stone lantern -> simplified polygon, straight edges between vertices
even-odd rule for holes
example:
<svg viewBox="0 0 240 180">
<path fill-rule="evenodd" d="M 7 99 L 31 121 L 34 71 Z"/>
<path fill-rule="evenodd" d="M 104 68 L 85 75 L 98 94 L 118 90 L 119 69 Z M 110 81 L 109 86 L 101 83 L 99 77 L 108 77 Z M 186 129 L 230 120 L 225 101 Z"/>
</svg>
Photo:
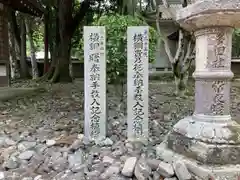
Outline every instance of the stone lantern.
<svg viewBox="0 0 240 180">
<path fill-rule="evenodd" d="M 187 117 L 179 121 L 169 133 L 163 143 L 157 146 L 157 154 L 159 158 L 169 162 L 172 162 L 180 159 L 185 162 L 189 170 L 194 174 L 202 179 L 207 180 L 209 176 L 222 179 L 233 180 L 237 180 L 240 175 L 240 126 L 235 119 L 230 116 L 230 88 L 233 75 L 231 71 L 231 58 L 232 38 L 233 28 L 240 26 L 240 0 L 194 0 L 190 5 L 180 10 L 177 14 L 177 20 L 183 29 L 194 32 L 196 39 L 196 68 L 193 76 L 195 79 L 195 109 L 194 113 L 191 117 Z"/>
</svg>

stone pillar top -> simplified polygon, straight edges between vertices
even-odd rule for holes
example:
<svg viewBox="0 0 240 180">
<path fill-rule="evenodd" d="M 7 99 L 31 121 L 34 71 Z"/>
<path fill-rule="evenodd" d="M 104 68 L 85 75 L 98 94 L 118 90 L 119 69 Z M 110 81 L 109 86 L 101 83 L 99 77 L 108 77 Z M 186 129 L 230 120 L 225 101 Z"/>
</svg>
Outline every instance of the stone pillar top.
<svg viewBox="0 0 240 180">
<path fill-rule="evenodd" d="M 177 13 L 177 20 L 183 28 L 184 28 L 189 31 L 194 31 L 198 29 L 215 26 L 221 26 L 240 27 L 240 0 L 194 0 L 193 3 L 184 8 L 180 9 Z"/>
</svg>

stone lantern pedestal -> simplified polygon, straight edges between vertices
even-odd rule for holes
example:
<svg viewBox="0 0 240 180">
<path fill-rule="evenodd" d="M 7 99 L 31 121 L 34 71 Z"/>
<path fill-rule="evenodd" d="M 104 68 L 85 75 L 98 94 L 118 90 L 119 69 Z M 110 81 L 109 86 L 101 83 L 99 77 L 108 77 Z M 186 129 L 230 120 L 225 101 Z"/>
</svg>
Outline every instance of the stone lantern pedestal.
<svg viewBox="0 0 240 180">
<path fill-rule="evenodd" d="M 156 150 L 159 158 L 169 162 L 181 159 L 185 162 L 189 170 L 194 174 L 202 179 L 207 180 L 209 176 L 230 180 L 238 180 L 238 175 L 240 178 L 240 125 L 230 116 L 230 82 L 233 76 L 231 69 L 232 32 L 234 27 L 240 26 L 240 0 L 195 0 L 194 3 L 180 10 L 177 15 L 177 20 L 184 29 L 194 32 L 196 39 L 196 68 L 193 75 L 195 79 L 195 112 L 191 117 L 187 117 L 181 120 L 176 124 L 171 132 L 167 136 L 164 142 L 158 146 Z"/>
</svg>

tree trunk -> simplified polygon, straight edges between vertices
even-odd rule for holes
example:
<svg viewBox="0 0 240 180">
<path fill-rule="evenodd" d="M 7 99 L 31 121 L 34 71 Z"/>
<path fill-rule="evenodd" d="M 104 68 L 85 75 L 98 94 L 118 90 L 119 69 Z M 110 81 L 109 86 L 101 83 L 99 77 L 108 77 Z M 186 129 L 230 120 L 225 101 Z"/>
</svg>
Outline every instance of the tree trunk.
<svg viewBox="0 0 240 180">
<path fill-rule="evenodd" d="M 22 15 L 21 20 L 21 48 L 20 52 L 21 50 L 20 65 L 20 72 L 21 78 L 28 78 L 29 76 L 27 64 L 26 59 L 27 55 L 26 57 L 26 31 L 25 20 L 23 19 L 25 19 Z"/>
<path fill-rule="evenodd" d="M 180 96 L 180 97 L 185 95 L 187 88 L 187 84 L 189 75 L 189 71 L 187 67 L 184 71 L 182 65 L 180 64 L 180 60 L 179 60 L 177 61 L 176 62 L 172 64 L 172 68 L 175 81 L 176 90 L 175 93 L 176 95 Z"/>
<path fill-rule="evenodd" d="M 48 31 L 49 34 L 48 39 L 48 46 L 50 53 L 50 60 L 51 58 L 50 66 L 47 71 L 39 80 L 39 81 L 43 81 L 52 79 L 53 76 L 57 66 L 59 53 L 60 36 L 59 33 L 59 20 L 58 13 L 59 9 L 58 8 L 59 6 L 56 7 L 55 15 L 56 17 L 55 22 L 51 22 L 54 23 L 55 23 L 55 31 L 53 32 Z M 47 28 L 49 28 L 52 26 L 50 25 L 48 26 L 51 26 Z M 52 37 L 55 36 L 55 38 Z"/>
<path fill-rule="evenodd" d="M 69 66 L 69 73 L 71 78 L 73 79 L 74 74 L 73 73 L 73 69 L 71 56 L 70 55 Z"/>
<path fill-rule="evenodd" d="M 46 14 L 44 16 L 44 50 L 45 48 L 44 55 L 44 74 L 48 71 L 49 65 L 49 59 L 48 55 L 49 51 L 49 12 L 50 10 L 48 5 L 46 8 L 47 13 L 46 11 Z"/>
<path fill-rule="evenodd" d="M 30 44 L 31 58 L 32 74 L 32 79 L 37 79 L 39 75 L 37 64 L 36 59 L 36 54 L 35 54 L 36 52 L 34 42 L 32 37 L 33 35 L 32 28 L 29 22 L 26 22 L 26 29 L 28 36 Z"/>
<path fill-rule="evenodd" d="M 72 29 L 73 27 L 70 28 L 69 26 L 73 20 L 72 17 L 73 8 L 72 10 L 73 1 L 65 0 L 60 0 L 59 3 L 59 9 L 58 13 L 59 23 L 59 29 L 60 41 L 58 54 L 57 65 L 52 78 L 51 81 L 55 83 L 56 82 L 72 82 L 72 78 L 70 76 L 69 67 L 70 61 L 71 43 L 71 39 L 75 30 Z"/>
<path fill-rule="evenodd" d="M 11 9 L 10 10 L 10 22 L 11 28 L 13 32 L 15 38 L 19 49 L 20 49 L 21 43 L 21 37 L 19 28 L 17 22 L 16 15 L 16 11 Z"/>
<path fill-rule="evenodd" d="M 57 63 L 53 76 L 51 80 L 53 83 L 58 82 L 72 82 L 72 78 L 71 78 L 69 70 L 70 58 L 71 40 L 69 39 L 67 39 L 61 43 L 60 47 L 59 56 L 57 56 Z"/>
<path fill-rule="evenodd" d="M 85 0 L 81 3 L 80 7 L 77 12 L 73 18 L 73 0 L 59 0 L 55 2 L 57 3 L 56 7 L 56 27 L 60 27 L 56 29 L 56 42 L 59 38 L 59 42 L 55 44 L 54 51 L 55 53 L 56 51 L 56 57 L 54 54 L 54 58 L 52 61 L 50 69 L 47 76 L 43 77 L 51 78 L 51 82 L 55 83 L 56 82 L 71 82 L 72 80 L 69 70 L 71 46 L 71 40 L 74 33 L 80 23 L 84 18 L 90 8 L 91 1 L 87 0 Z M 52 72 L 54 72 L 52 78 L 51 77 Z"/>
<path fill-rule="evenodd" d="M 176 90 L 175 94 L 181 97 L 185 95 L 187 89 L 188 73 L 185 73 L 183 74 L 179 77 L 175 76 L 174 79 L 175 77 L 175 82 Z"/>
<path fill-rule="evenodd" d="M 10 49 L 9 47 L 10 55 L 10 65 L 11 77 L 12 79 L 16 79 L 20 77 L 19 69 L 17 61 L 16 49 L 16 45 L 15 40 L 14 33 L 12 28 L 10 24 L 9 29 L 9 41 Z"/>
</svg>

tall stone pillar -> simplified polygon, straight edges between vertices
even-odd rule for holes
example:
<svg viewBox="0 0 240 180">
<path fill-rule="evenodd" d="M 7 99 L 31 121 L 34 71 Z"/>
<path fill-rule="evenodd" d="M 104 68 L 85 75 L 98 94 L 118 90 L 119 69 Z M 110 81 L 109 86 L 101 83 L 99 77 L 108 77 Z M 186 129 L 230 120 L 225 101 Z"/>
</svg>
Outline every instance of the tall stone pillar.
<svg viewBox="0 0 240 180">
<path fill-rule="evenodd" d="M 180 10 L 177 15 L 178 21 L 182 27 L 189 31 L 193 31 L 196 38 L 196 68 L 193 75 L 195 79 L 195 109 L 194 113 L 191 117 L 187 117 L 181 120 L 176 124 L 171 132 L 167 136 L 164 142 L 157 147 L 157 154 L 160 159 L 170 162 L 180 159 L 184 161 L 191 172 L 202 179 L 207 180 L 208 176 L 217 177 L 221 179 L 234 180 L 240 175 L 240 125 L 230 116 L 230 82 L 233 75 L 231 71 L 231 58 L 232 36 L 233 28 L 240 25 L 240 0 L 194 0 L 192 4 Z"/>
</svg>

